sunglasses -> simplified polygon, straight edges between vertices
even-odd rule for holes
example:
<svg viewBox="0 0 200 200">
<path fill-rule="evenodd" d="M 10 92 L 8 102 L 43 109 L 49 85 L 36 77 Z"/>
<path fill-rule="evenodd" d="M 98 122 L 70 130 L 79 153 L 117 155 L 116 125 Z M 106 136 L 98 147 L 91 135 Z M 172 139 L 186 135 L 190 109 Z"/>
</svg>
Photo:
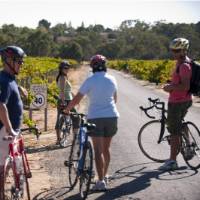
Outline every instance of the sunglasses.
<svg viewBox="0 0 200 200">
<path fill-rule="evenodd" d="M 181 49 L 172 49 L 170 50 L 174 53 L 180 53 L 181 51 Z"/>
<path fill-rule="evenodd" d="M 15 60 L 13 61 L 20 65 L 21 65 L 25 62 L 22 60 Z"/>
</svg>

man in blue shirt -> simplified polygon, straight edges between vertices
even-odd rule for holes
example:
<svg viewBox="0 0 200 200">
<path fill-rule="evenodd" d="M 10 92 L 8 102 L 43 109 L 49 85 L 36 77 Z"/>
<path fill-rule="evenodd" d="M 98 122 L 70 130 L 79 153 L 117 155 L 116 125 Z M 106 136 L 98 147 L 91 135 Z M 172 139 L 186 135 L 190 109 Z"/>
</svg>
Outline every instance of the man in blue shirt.
<svg viewBox="0 0 200 200">
<path fill-rule="evenodd" d="M 23 63 L 23 58 L 26 56 L 24 52 L 20 47 L 14 46 L 9 46 L 0 50 L 0 54 L 2 59 L 3 69 L 0 73 L 0 187 L 2 190 L 3 178 L 3 167 L 5 158 L 8 154 L 8 145 L 10 142 L 9 140 L 16 134 L 20 127 L 22 120 L 23 105 L 15 78 L 15 74 L 17 76 Z M 3 199 L 3 193 L 0 189 L 0 199 Z"/>
</svg>

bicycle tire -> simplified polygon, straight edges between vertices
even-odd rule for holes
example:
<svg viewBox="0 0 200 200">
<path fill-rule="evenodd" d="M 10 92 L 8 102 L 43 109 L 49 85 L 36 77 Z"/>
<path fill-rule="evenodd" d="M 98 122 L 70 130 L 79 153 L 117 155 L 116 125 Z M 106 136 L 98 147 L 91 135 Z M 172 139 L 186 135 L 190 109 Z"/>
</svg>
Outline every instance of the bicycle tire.
<svg viewBox="0 0 200 200">
<path fill-rule="evenodd" d="M 4 180 L 3 191 L 3 195 L 5 200 L 16 200 L 20 199 L 16 196 L 16 183 L 13 166 L 13 161 L 12 163 L 11 158 L 7 158 L 5 162 L 4 169 Z"/>
<path fill-rule="evenodd" d="M 23 192 L 23 194 L 22 199 L 25 200 L 31 200 L 30 193 L 29 183 L 28 179 L 28 175 L 26 163 L 24 155 L 24 154 L 23 152 L 22 159 L 22 169 L 20 175 L 20 185 L 21 189 Z"/>
<path fill-rule="evenodd" d="M 189 160 L 183 156 L 184 159 L 186 163 L 190 168 L 195 170 L 200 168 L 200 132 L 196 125 L 193 123 L 188 121 L 188 122 L 184 123 L 186 124 L 188 128 L 188 132 L 190 140 L 190 142 L 192 146 L 191 146 L 193 153 L 193 157 L 190 159 Z"/>
<path fill-rule="evenodd" d="M 144 155 L 151 160 L 157 162 L 162 163 L 166 161 L 168 159 L 170 151 L 170 146 L 166 138 L 161 140 L 161 141 L 158 145 L 158 141 L 160 134 L 161 126 L 161 122 L 158 120 L 152 120 L 143 125 L 140 130 L 138 134 L 138 143 L 141 150 Z M 165 132 L 164 136 L 168 136 L 169 134 L 166 128 L 165 127 Z"/>
<path fill-rule="evenodd" d="M 65 116 L 62 115 L 60 118 L 59 124 L 60 130 L 60 142 L 59 140 L 60 147 L 64 148 L 68 146 L 70 133 L 71 129 L 71 123 L 72 125 L 71 118 L 67 123 Z"/>
<path fill-rule="evenodd" d="M 84 157 L 84 167 L 82 173 L 80 175 L 79 183 L 80 183 L 79 187 L 80 195 L 82 199 L 86 199 L 89 191 L 92 177 L 93 163 L 93 155 L 92 146 L 90 142 L 91 141 L 88 141 L 84 149 L 83 155 Z"/>
<path fill-rule="evenodd" d="M 70 188 L 73 189 L 76 184 L 78 180 L 77 170 L 78 168 L 79 152 L 78 154 L 79 149 L 78 136 L 79 135 L 75 134 L 73 139 L 71 148 L 70 153 L 70 155 L 68 161 L 68 166 L 69 180 Z"/>
</svg>

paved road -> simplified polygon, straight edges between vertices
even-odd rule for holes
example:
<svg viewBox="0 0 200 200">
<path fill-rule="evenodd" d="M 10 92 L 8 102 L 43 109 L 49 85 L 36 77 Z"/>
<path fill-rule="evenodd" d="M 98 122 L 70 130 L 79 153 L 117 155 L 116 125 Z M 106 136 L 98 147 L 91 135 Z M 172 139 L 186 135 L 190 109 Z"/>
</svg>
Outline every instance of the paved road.
<svg viewBox="0 0 200 200">
<path fill-rule="evenodd" d="M 129 76 L 120 72 L 112 71 L 110 72 L 116 77 L 119 86 L 118 99 L 118 108 L 121 116 L 119 120 L 119 129 L 118 134 L 114 137 L 112 145 L 112 158 L 109 172 L 112 177 L 109 187 L 110 189 L 104 193 L 93 193 L 88 196 L 89 200 L 161 200 L 200 200 L 200 176 L 199 172 L 195 172 L 187 168 L 181 156 L 178 157 L 178 161 L 181 169 L 174 172 L 161 173 L 157 169 L 160 164 L 148 160 L 141 152 L 138 146 L 137 139 L 137 135 L 140 128 L 148 119 L 139 109 L 139 105 L 147 105 L 147 97 L 160 97 L 162 100 L 167 101 L 167 95 L 151 86 L 143 86 Z M 38 195 L 35 200 L 48 200 L 53 199 L 72 200 L 79 199 L 78 192 L 78 187 L 73 191 L 69 191 L 66 172 L 63 166 L 63 158 L 69 149 L 57 150 L 46 153 L 51 163 L 48 170 L 52 171 L 51 175 L 53 184 L 52 188 L 45 193 Z M 199 119 L 200 107 L 193 106 L 191 109 L 187 119 L 196 123 L 200 129 L 200 123 Z"/>
</svg>

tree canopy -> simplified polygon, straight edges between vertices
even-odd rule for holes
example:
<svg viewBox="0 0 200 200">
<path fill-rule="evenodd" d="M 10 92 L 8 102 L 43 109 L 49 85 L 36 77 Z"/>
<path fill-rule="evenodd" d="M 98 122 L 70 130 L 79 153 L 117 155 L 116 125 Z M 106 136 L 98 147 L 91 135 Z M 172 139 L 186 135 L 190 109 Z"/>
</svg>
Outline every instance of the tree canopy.
<svg viewBox="0 0 200 200">
<path fill-rule="evenodd" d="M 125 59 L 166 59 L 170 57 L 170 55 L 168 47 L 171 40 L 177 37 L 186 37 L 190 42 L 190 48 L 189 53 L 192 58 L 200 59 L 200 22 L 188 24 L 184 23 L 167 23 L 164 21 L 158 21 L 153 24 L 149 24 L 139 20 L 126 20 L 121 23 L 117 29 L 106 28 L 100 24 L 85 26 L 83 21 L 80 27 L 74 28 L 70 21 L 68 24 L 64 23 L 59 23 L 52 27 L 50 22 L 45 19 L 43 19 L 38 22 L 38 27 L 34 29 L 26 27 L 17 27 L 13 24 L 4 24 L 0 29 L 0 48 L 9 45 L 16 45 L 20 46 L 31 56 L 44 56 L 59 57 L 66 58 L 64 57 L 80 60 L 89 59 L 93 54 L 100 53 L 111 59 L 118 59 L 116 58 Z"/>
</svg>

